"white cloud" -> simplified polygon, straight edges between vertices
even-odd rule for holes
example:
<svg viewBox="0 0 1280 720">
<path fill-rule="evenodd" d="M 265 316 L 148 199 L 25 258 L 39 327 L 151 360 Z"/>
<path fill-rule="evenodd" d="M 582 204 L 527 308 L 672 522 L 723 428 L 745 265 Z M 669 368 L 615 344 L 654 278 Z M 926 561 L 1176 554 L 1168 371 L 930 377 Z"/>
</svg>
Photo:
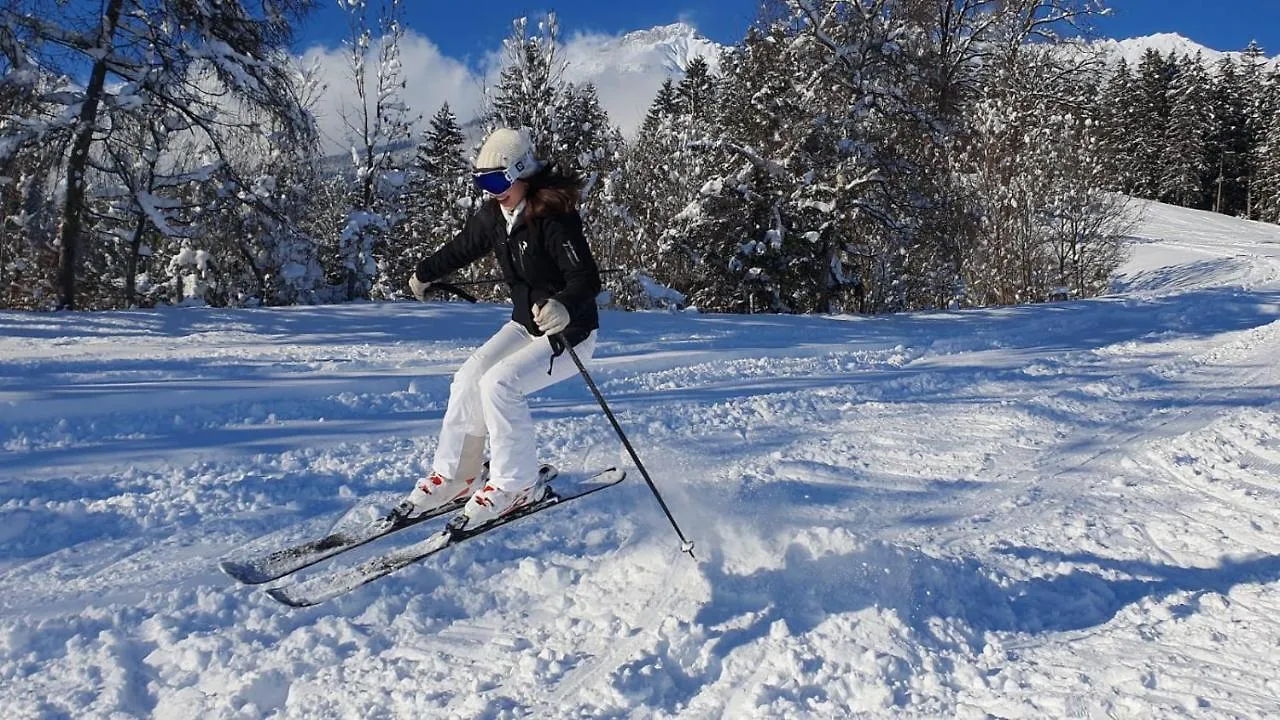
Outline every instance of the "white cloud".
<svg viewBox="0 0 1280 720">
<path fill-rule="evenodd" d="M 407 84 L 403 100 L 414 116 L 422 115 L 419 131 L 446 100 L 463 123 L 475 116 L 481 105 L 483 91 L 481 78 L 461 61 L 445 56 L 431 40 L 413 31 L 407 31 L 400 44 L 402 71 Z M 325 87 L 314 110 L 316 114 L 326 154 L 346 153 L 350 146 L 349 134 L 342 117 L 344 110 L 350 117 L 357 106 L 354 82 L 346 48 L 313 47 L 305 52 L 301 59 L 305 66 L 316 64 Z M 377 66 L 376 58 L 372 56 L 366 62 L 367 72 L 373 73 Z"/>
</svg>

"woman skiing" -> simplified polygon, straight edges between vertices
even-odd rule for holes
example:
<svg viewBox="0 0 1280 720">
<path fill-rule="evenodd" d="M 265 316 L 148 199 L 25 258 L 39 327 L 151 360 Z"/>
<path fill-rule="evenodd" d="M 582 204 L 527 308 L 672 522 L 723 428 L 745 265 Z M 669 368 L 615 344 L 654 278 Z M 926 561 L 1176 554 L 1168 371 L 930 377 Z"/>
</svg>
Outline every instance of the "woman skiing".
<svg viewBox="0 0 1280 720">
<path fill-rule="evenodd" d="M 545 490 L 527 396 L 577 373 L 573 362 L 554 362 L 567 342 L 583 360 L 593 355 L 598 325 L 595 298 L 601 288 L 598 269 L 586 242 L 578 209 L 580 180 L 541 166 L 527 132 L 504 128 L 489 134 L 474 161 L 473 180 L 488 198 L 456 237 L 420 263 L 409 279 L 410 288 L 420 301 L 436 281 L 492 252 L 510 289 L 513 308 L 511 320 L 469 357 L 454 376 L 431 473 L 417 484 L 396 512 L 411 517 L 469 498 L 463 509 L 467 526 L 479 526 L 541 498 Z M 489 480 L 477 491 L 475 479 L 480 475 L 486 438 L 490 447 Z"/>
</svg>

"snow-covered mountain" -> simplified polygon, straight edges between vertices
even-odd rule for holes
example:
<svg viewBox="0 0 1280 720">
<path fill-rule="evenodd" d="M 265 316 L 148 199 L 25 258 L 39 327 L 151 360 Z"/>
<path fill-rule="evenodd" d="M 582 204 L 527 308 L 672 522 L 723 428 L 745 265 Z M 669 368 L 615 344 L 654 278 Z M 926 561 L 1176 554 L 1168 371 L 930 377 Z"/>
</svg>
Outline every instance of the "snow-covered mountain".
<svg viewBox="0 0 1280 720">
<path fill-rule="evenodd" d="M 723 46 L 702 36 L 696 29 L 686 23 L 674 23 L 615 36 L 592 34 L 572 35 L 567 44 L 568 71 L 575 79 L 608 73 L 623 73 L 646 74 L 660 72 L 673 77 L 681 77 L 689 62 L 700 56 L 714 67 L 718 66 L 719 56 Z"/>
<path fill-rule="evenodd" d="M 624 34 L 620 36 L 582 33 L 570 37 L 564 45 L 564 57 L 567 63 L 565 78 L 573 82 L 593 82 L 597 88 L 600 99 L 613 121 L 629 134 L 638 127 L 663 81 L 668 77 L 679 79 L 693 58 L 703 58 L 716 70 L 723 46 L 700 35 L 695 28 L 682 22 Z"/>
<path fill-rule="evenodd" d="M 1154 49 L 1162 55 L 1173 54 L 1195 56 L 1198 52 L 1206 64 L 1213 65 L 1226 56 L 1240 57 L 1242 53 L 1238 51 L 1223 51 L 1210 48 L 1177 33 L 1158 33 L 1150 35 L 1120 40 L 1108 39 L 1097 41 L 1096 45 L 1103 49 L 1114 60 L 1124 59 L 1130 66 L 1138 65 L 1147 50 Z M 1268 61 L 1271 66 L 1280 66 L 1280 55 Z"/>
</svg>

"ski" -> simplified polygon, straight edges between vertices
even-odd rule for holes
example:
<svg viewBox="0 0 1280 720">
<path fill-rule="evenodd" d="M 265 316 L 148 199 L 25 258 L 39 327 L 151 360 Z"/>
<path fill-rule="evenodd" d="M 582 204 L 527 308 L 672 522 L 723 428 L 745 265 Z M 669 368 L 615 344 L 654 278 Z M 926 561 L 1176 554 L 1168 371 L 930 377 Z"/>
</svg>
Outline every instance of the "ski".
<svg viewBox="0 0 1280 720">
<path fill-rule="evenodd" d="M 357 565 L 335 570 L 306 579 L 294 584 L 270 589 L 266 593 L 279 602 L 292 607 L 309 607 L 340 596 L 366 584 L 417 562 L 459 543 L 538 512 L 594 493 L 620 483 L 625 477 L 625 471 L 611 467 L 582 482 L 564 483 L 569 487 L 564 490 L 557 490 L 553 481 L 542 500 L 485 525 L 474 528 L 457 528 L 451 525 L 419 542 L 369 559 Z"/>
<path fill-rule="evenodd" d="M 462 508 L 466 504 L 464 499 L 447 505 L 420 516 L 409 519 L 388 515 L 354 528 L 344 530 L 255 557 L 242 560 L 228 559 L 219 563 L 220 569 L 240 583 L 250 585 L 270 582 L 372 541 Z"/>
<path fill-rule="evenodd" d="M 220 569 L 242 584 L 261 584 L 278 579 L 375 540 L 461 509 L 466 503 L 465 498 L 416 517 L 407 519 L 392 512 L 362 525 L 244 560 L 228 559 L 219 563 Z M 556 477 L 557 472 L 553 465 L 543 465 L 540 471 L 549 481 Z"/>
</svg>

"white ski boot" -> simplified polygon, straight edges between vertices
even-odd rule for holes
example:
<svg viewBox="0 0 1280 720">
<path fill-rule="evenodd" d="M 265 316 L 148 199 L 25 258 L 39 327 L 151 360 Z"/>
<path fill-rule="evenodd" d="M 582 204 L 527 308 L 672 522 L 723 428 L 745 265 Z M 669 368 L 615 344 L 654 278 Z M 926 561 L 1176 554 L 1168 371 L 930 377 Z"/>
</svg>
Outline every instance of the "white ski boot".
<svg viewBox="0 0 1280 720">
<path fill-rule="evenodd" d="M 483 473 L 478 484 L 475 477 L 464 480 L 452 480 L 434 471 L 429 476 L 419 481 L 409 495 L 394 509 L 393 514 L 403 519 L 412 519 L 429 513 L 471 496 L 476 486 L 487 481 L 487 472 Z"/>
<path fill-rule="evenodd" d="M 544 465 L 540 468 L 537 478 L 531 486 L 515 489 L 499 489 L 487 483 L 470 497 L 462 512 L 466 520 L 463 528 L 474 529 L 499 519 L 526 506 L 541 501 L 546 495 L 549 481 L 556 476 L 557 472 L 553 466 Z"/>
</svg>

